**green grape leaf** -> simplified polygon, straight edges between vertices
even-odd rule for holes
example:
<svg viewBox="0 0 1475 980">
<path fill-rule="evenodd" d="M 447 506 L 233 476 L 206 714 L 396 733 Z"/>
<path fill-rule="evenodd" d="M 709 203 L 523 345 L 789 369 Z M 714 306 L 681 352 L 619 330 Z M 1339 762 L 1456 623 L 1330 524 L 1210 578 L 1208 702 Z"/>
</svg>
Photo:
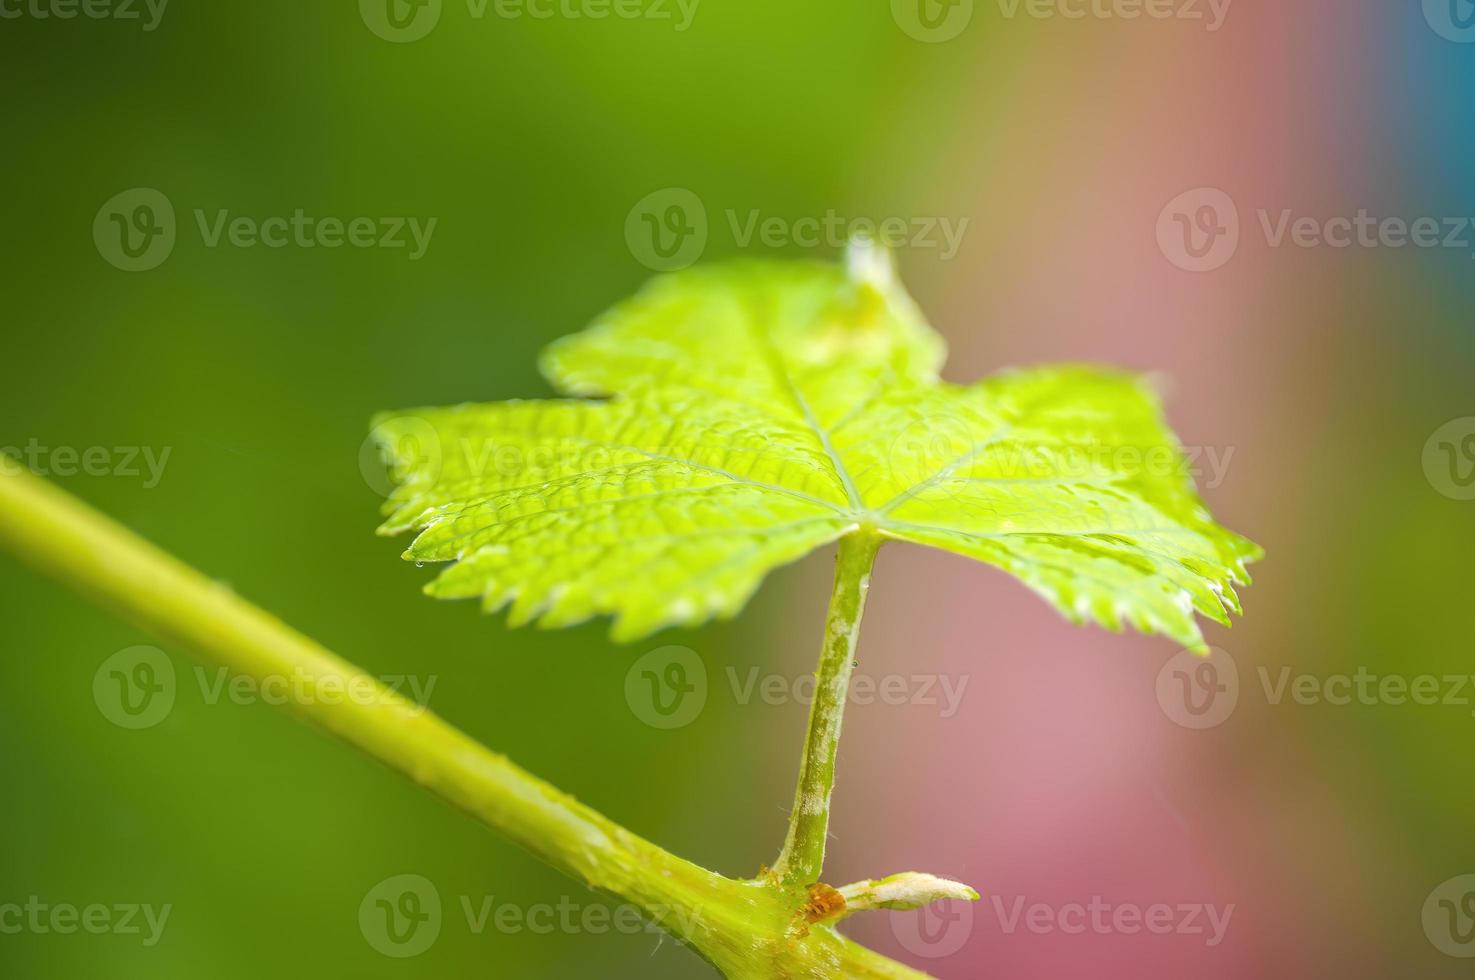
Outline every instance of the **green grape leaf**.
<svg viewBox="0 0 1475 980">
<path fill-rule="evenodd" d="M 419 531 L 404 557 L 417 562 L 453 562 L 426 589 L 434 597 L 481 599 L 488 612 L 510 606 L 510 622 L 559 627 L 610 614 L 616 641 L 737 614 L 767 573 L 849 533 L 870 533 L 950 551 L 1000 567 L 1016 576 L 1073 621 L 1132 626 L 1202 649 L 1195 611 L 1225 624 L 1258 547 L 1216 524 L 1201 501 L 1153 390 L 1139 377 L 1094 366 L 1062 366 L 1010 371 L 966 387 L 939 380 L 945 346 L 898 283 L 887 254 L 858 245 L 845 265 L 741 261 L 661 276 L 584 331 L 553 343 L 541 362 L 545 376 L 566 398 L 464 405 L 382 415 L 373 429 L 394 483 L 380 534 Z"/>
</svg>

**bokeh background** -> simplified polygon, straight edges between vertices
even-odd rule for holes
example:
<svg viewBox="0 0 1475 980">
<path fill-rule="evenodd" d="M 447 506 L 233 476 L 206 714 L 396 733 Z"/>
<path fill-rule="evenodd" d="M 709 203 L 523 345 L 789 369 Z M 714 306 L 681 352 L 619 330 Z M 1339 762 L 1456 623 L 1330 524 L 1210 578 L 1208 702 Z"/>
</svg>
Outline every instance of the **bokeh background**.
<svg viewBox="0 0 1475 980">
<path fill-rule="evenodd" d="M 172 0 L 158 19 L 60 18 L 45 0 L 3 0 L 0 36 L 5 187 L 0 446 L 167 448 L 162 477 L 75 474 L 57 481 L 373 672 L 433 681 L 432 708 L 662 846 L 730 874 L 754 873 L 780 843 L 806 707 L 740 700 L 728 673 L 798 679 L 813 669 L 830 567 L 822 555 L 775 574 L 740 621 L 615 648 L 599 623 L 557 634 L 521 630 L 418 594 L 427 577 L 374 534 L 379 500 L 359 461 L 369 415 L 385 408 L 547 394 L 534 357 L 651 274 L 626 222 L 647 195 L 675 187 L 696 196 L 708 219 L 705 260 L 743 253 L 832 258 L 832 247 L 738 241 L 728 216 L 967 219 L 956 255 L 919 240 L 900 250 L 904 276 L 954 350 L 948 376 L 963 381 L 1012 364 L 1093 359 L 1161 373 L 1181 438 L 1230 462 L 1206 497 L 1223 521 L 1267 547 L 1236 628 L 1208 633 L 1238 671 L 1237 699 L 1211 729 L 1188 728 L 1157 682 L 1177 650 L 1166 640 L 1072 628 L 999 571 L 897 545 L 883 552 L 861 649 L 862 676 L 926 676 L 964 691 L 954 713 L 926 703 L 853 705 L 842 750 L 830 878 L 837 882 L 915 868 L 967 879 L 986 899 L 925 921 L 877 915 L 848 931 L 940 977 L 1467 977 L 1470 921 L 1422 914 L 1440 883 L 1475 872 L 1474 681 L 1457 704 L 1276 704 L 1265 688 L 1284 675 L 1470 675 L 1472 503 L 1427 460 L 1426 442 L 1445 423 L 1475 416 L 1475 229 L 1460 247 L 1271 247 L 1258 216 L 1474 217 L 1475 51 L 1468 1 L 1235 0 L 1223 15 L 1184 0 L 1170 20 L 1122 18 L 1130 3 L 1045 19 L 1003 0 L 955 5 L 705 0 L 685 19 L 502 16 L 449 0 L 396 33 L 373 4 Z M 685 977 L 711 974 L 690 952 L 650 934 L 474 930 L 461 905 L 589 905 L 600 901 L 393 775 L 264 704 L 209 703 L 184 651 L 165 649 L 179 676 L 175 707 L 152 728 L 121 729 L 97 706 L 92 683 L 102 661 L 149 638 L 7 559 L 0 562 L 5 658 L 0 694 L 0 902 L 170 904 L 161 941 L 122 935 L 0 934 L 0 972 L 9 977 Z M 193 213 L 289 217 L 299 208 L 314 216 L 438 219 L 428 249 L 206 247 Z M 359 929 L 358 906 L 378 882 L 405 873 L 433 882 L 446 908 L 439 940 L 410 960 L 381 956 Z M 624 692 L 635 659 L 667 643 L 696 650 L 710 674 L 704 710 L 677 731 L 648 726 Z M 160 191 L 179 218 L 173 252 L 150 271 L 121 271 L 92 235 L 99 208 L 132 187 Z M 1238 208 L 1239 247 L 1202 273 L 1174 264 L 1170 201 L 1198 188 L 1217 188 Z M 1115 906 L 1233 905 L 1224 935 L 1059 929 L 1061 910 L 1095 900 Z M 1007 926 L 1020 901 L 1052 910 L 1054 929 Z"/>
</svg>

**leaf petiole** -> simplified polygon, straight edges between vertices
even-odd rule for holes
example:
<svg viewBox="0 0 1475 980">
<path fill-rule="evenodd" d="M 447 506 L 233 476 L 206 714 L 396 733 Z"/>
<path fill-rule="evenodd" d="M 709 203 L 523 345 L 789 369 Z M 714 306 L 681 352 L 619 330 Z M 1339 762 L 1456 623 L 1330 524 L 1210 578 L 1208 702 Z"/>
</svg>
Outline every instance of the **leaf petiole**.
<svg viewBox="0 0 1475 980">
<path fill-rule="evenodd" d="M 862 528 L 840 538 L 833 586 L 798 782 L 786 840 L 771 873 L 786 885 L 801 886 L 820 881 L 825 852 L 831 799 L 835 780 L 836 759 L 846 699 L 854 667 L 858 637 L 874 561 L 883 539 L 873 529 Z"/>
</svg>

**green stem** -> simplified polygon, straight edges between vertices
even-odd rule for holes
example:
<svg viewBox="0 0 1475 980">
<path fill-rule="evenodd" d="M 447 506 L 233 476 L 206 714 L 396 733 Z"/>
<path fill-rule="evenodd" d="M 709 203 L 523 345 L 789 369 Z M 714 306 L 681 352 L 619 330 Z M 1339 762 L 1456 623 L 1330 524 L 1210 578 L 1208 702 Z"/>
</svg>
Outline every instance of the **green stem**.
<svg viewBox="0 0 1475 980">
<path fill-rule="evenodd" d="M 289 710 L 405 775 L 566 874 L 640 908 L 654 922 L 690 946 L 730 978 L 866 978 L 912 980 L 925 976 L 849 941 L 824 925 L 796 938 L 792 895 L 760 883 L 728 879 L 666 852 L 497 755 L 419 705 L 400 696 L 288 626 L 79 501 L 0 457 L 0 547 L 154 633 L 257 681 L 285 676 L 304 679 L 303 697 L 291 699 Z M 342 698 L 341 691 L 369 691 L 373 697 Z"/>
<path fill-rule="evenodd" d="M 841 538 L 837 555 L 835 576 L 799 778 L 785 843 L 772 873 L 787 886 L 798 886 L 820 882 L 825 852 L 839 738 L 871 572 L 882 539 L 865 529 Z"/>
</svg>

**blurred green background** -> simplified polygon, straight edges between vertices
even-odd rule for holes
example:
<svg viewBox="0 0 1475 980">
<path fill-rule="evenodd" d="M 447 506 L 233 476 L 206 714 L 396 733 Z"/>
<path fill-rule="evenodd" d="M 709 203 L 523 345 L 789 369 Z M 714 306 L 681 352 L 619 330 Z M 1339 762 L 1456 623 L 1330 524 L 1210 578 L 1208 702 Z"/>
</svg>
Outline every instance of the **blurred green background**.
<svg viewBox="0 0 1475 980">
<path fill-rule="evenodd" d="M 740 621 L 616 649 L 599 623 L 560 633 L 525 632 L 418 593 L 429 574 L 397 559 L 402 542 L 374 538 L 379 500 L 359 464 L 368 418 L 379 409 L 545 395 L 535 353 L 637 287 L 650 273 L 624 236 L 632 206 L 663 187 L 692 190 L 711 215 L 708 259 L 739 252 L 725 214 L 967 217 L 963 251 L 903 253 L 903 271 L 958 353 L 949 374 L 961 380 L 1016 361 L 1099 358 L 1180 378 L 1171 408 L 1187 443 L 1236 447 L 1239 459 L 1209 503 L 1270 551 L 1233 648 L 1247 689 L 1258 662 L 1316 670 L 1469 671 L 1471 507 L 1433 492 L 1420 469 L 1420 448 L 1437 425 L 1475 412 L 1469 255 L 1272 253 L 1251 243 L 1218 278 L 1193 278 L 1162 261 L 1151 232 L 1162 204 L 1186 188 L 1216 183 L 1252 206 L 1475 214 L 1467 173 L 1472 53 L 1375 4 L 1242 5 L 1216 35 L 1174 24 L 1010 20 L 983 3 L 965 34 L 940 44 L 918 41 L 883 4 L 703 1 L 687 30 L 666 19 L 480 18 L 449 0 L 429 35 L 407 44 L 377 37 L 353 2 L 171 2 L 153 31 L 123 19 L 0 18 L 7 218 L 0 261 L 4 353 L 0 445 L 169 450 L 163 478 L 72 476 L 59 483 L 373 673 L 435 681 L 430 706 L 477 738 L 668 849 L 731 875 L 754 873 L 781 842 L 805 708 L 759 708 L 716 697 L 692 725 L 670 733 L 643 724 L 622 694 L 632 659 L 667 642 L 694 647 L 716 678 L 727 665 L 802 676 L 819 635 L 826 571 L 822 558 L 778 573 Z M 865 643 L 889 668 L 979 672 L 959 720 L 858 712 L 841 762 L 844 878 L 920 867 L 994 889 L 1020 828 L 1036 827 L 1034 893 L 1108 891 L 1118 865 L 1153 862 L 1154 825 L 1132 840 L 1090 836 L 1164 789 L 1201 835 L 1162 848 L 1152 878 L 1119 885 L 1144 901 L 1178 894 L 1174 869 L 1192 868 L 1242 913 L 1226 947 L 976 935 L 963 957 L 921 964 L 943 976 L 1142 975 L 1257 976 L 1467 975 L 1424 940 L 1418 904 L 1440 880 L 1474 870 L 1468 710 L 1249 710 L 1206 739 L 1167 724 L 1150 693 L 1167 644 L 1071 630 L 1000 575 L 910 555 L 880 579 L 893 589 Z M 185 651 L 167 649 L 180 679 L 175 709 L 157 726 L 129 732 L 108 721 L 92 698 L 100 663 L 149 638 L 7 559 L 0 566 L 6 654 L 0 708 L 5 833 L 0 841 L 0 902 L 171 904 L 165 939 L 152 949 L 129 936 L 0 935 L 0 975 L 19 977 L 681 977 L 707 975 L 696 958 L 653 935 L 472 931 L 459 902 L 531 905 L 600 901 L 393 775 L 265 705 L 208 704 Z M 193 213 L 288 217 L 299 208 L 313 215 L 436 218 L 428 250 L 206 247 Z M 359 902 L 381 880 L 408 872 L 433 881 L 449 911 L 434 948 L 409 961 L 380 956 L 359 933 Z M 120 272 L 93 244 L 93 218 L 114 194 L 143 186 L 165 194 L 179 219 L 174 252 L 148 272 Z M 1044 725 L 1067 724 L 1104 699 L 1093 670 L 1125 677 L 1106 726 L 1151 720 L 1139 744 L 1075 734 L 1041 756 L 1048 734 L 989 728 L 1011 700 Z M 1155 766 L 1150 779 L 1106 779 L 1120 758 L 1091 758 L 1089 745 L 1135 745 Z M 990 665 L 1006 661 L 1053 688 L 1008 687 Z M 908 958 L 884 925 L 869 924 L 866 939 Z"/>
</svg>

